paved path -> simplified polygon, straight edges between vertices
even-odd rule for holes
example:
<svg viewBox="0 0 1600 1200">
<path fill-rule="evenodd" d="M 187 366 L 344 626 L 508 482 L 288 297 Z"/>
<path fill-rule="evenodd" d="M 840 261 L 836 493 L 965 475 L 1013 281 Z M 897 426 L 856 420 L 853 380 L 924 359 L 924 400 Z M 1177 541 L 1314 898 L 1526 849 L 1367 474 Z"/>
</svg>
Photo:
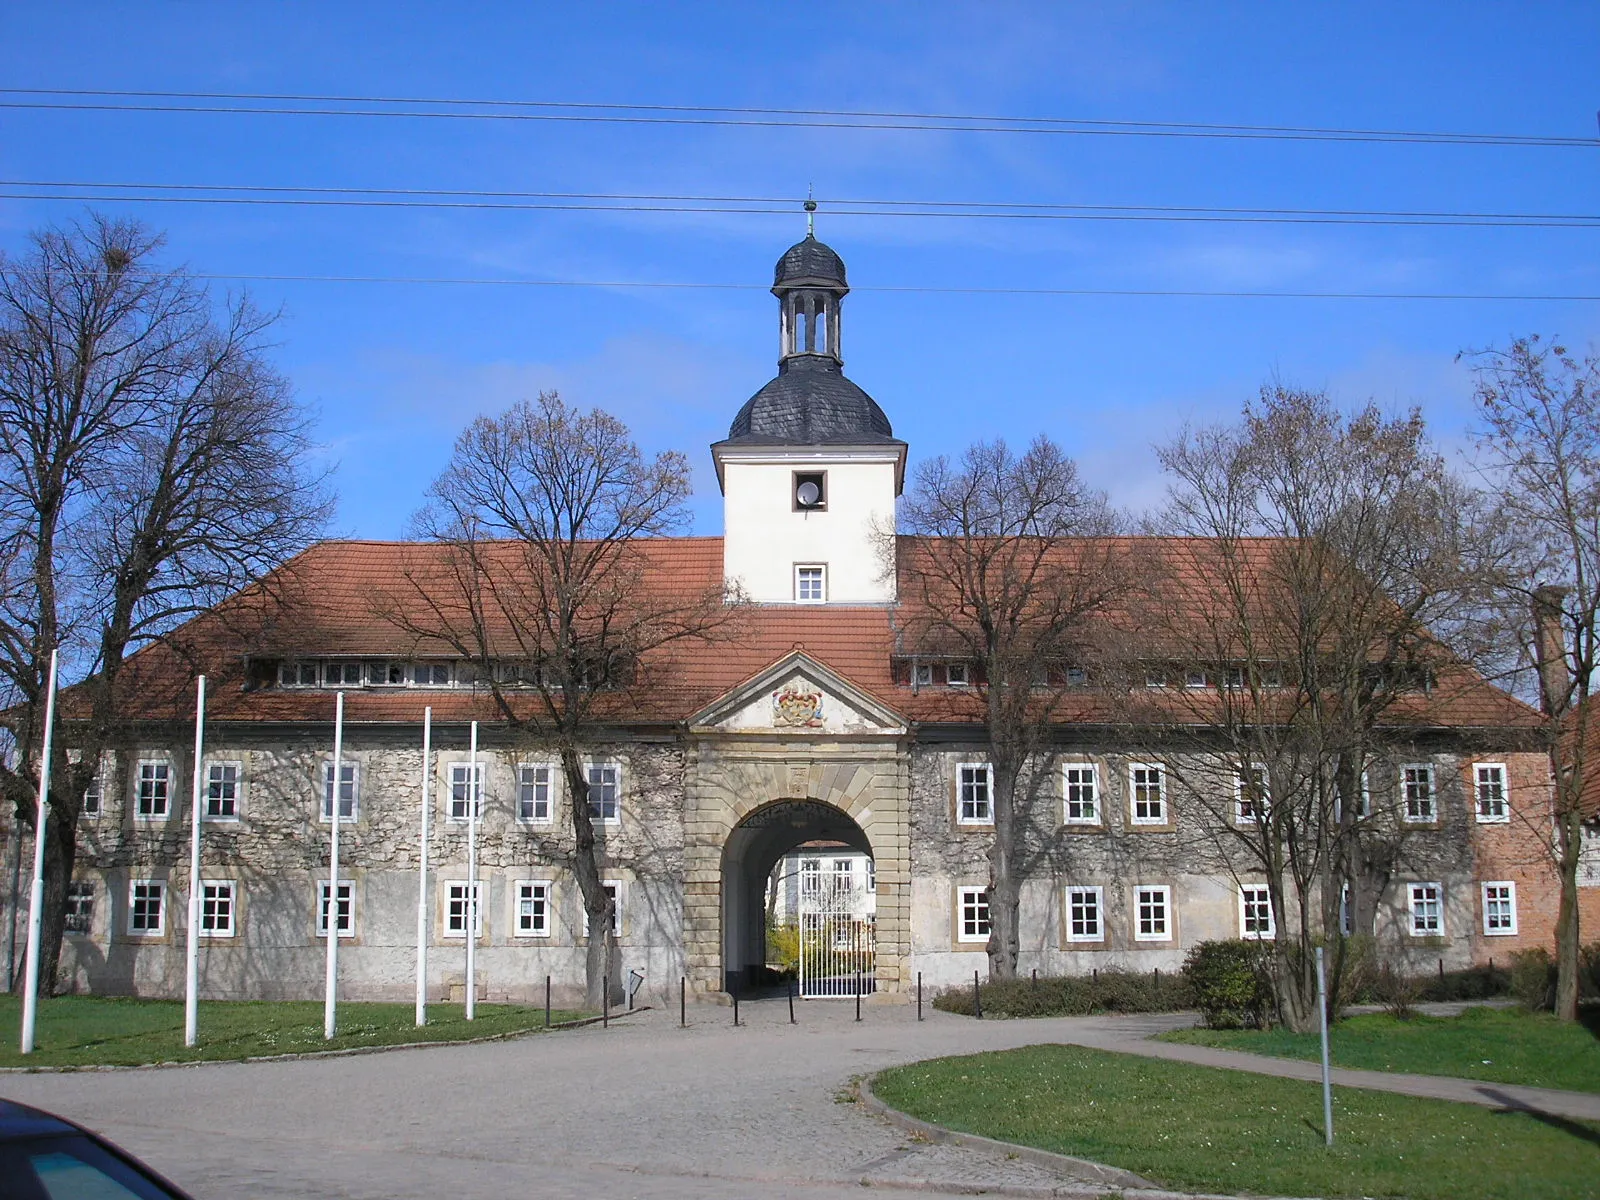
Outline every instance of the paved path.
<svg viewBox="0 0 1600 1200">
<path fill-rule="evenodd" d="M 1316 1066 L 1142 1040 L 1151 1033 L 1188 1023 L 1182 1015 L 981 1022 L 931 1011 L 920 1025 L 911 1006 L 869 1005 L 859 1026 L 848 1002 L 804 1002 L 793 1028 L 782 1000 L 742 1006 L 748 1025 L 734 1030 L 728 1008 L 691 1009 L 689 1029 L 678 1029 L 675 1011 L 641 1013 L 621 1024 L 507 1042 L 289 1062 L 209 1065 L 175 1070 L 0 1076 L 0 1094 L 61 1112 L 108 1134 L 206 1200 L 237 1196 L 323 1200 L 500 1200 L 504 1197 L 592 1198 L 833 1200 L 862 1194 L 863 1180 L 887 1198 L 989 1189 L 1018 1195 L 1099 1194 L 1105 1190 L 1036 1166 L 960 1147 L 914 1143 L 888 1124 L 837 1100 L 853 1076 L 926 1057 L 1058 1041 L 1287 1075 L 1316 1074 Z M 1340 1071 L 1340 1083 L 1378 1081 L 1393 1090 L 1501 1105 L 1518 1095 L 1555 1114 L 1600 1115 L 1599 1098 L 1440 1079 Z"/>
</svg>

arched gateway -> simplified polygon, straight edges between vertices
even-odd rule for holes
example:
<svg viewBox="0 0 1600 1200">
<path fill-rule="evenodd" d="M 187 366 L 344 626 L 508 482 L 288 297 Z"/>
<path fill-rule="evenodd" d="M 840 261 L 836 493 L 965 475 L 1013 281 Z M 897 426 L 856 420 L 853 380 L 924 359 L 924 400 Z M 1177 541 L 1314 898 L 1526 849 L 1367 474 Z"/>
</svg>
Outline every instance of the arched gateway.
<svg viewBox="0 0 1600 1200">
<path fill-rule="evenodd" d="M 795 650 L 691 719 L 686 814 L 684 938 L 688 975 L 696 992 L 720 992 L 765 962 L 765 890 L 772 867 L 787 852 L 808 842 L 830 842 L 870 855 L 875 868 L 874 991 L 895 992 L 905 985 L 910 948 L 909 773 L 905 720 L 800 651 Z"/>
</svg>

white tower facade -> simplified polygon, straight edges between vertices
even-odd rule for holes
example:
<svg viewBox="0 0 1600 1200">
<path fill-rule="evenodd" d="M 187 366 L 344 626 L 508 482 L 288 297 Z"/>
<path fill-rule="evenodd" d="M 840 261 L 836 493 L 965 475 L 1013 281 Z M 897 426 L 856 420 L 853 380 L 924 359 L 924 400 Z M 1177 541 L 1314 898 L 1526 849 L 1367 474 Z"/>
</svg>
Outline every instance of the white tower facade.
<svg viewBox="0 0 1600 1200">
<path fill-rule="evenodd" d="M 895 501 L 902 489 L 907 444 L 894 438 L 888 418 L 870 396 L 844 376 L 839 348 L 841 300 L 848 290 L 842 259 L 810 234 L 778 260 L 773 291 L 780 301 L 780 373 L 745 404 L 735 418 L 727 438 L 711 447 L 724 497 L 724 576 L 757 603 L 858 605 L 893 603 L 897 592 L 883 547 L 894 531 Z"/>
</svg>

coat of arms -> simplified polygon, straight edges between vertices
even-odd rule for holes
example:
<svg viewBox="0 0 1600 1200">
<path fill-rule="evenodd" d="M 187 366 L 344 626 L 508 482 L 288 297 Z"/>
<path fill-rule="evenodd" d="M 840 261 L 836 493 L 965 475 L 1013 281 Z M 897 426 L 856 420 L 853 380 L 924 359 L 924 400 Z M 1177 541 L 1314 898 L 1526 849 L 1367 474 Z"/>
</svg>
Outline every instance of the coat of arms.
<svg viewBox="0 0 1600 1200">
<path fill-rule="evenodd" d="M 819 692 L 785 688 L 773 693 L 773 722 L 775 726 L 791 728 L 802 727 L 820 727 L 823 723 L 822 711 L 823 695 Z"/>
</svg>

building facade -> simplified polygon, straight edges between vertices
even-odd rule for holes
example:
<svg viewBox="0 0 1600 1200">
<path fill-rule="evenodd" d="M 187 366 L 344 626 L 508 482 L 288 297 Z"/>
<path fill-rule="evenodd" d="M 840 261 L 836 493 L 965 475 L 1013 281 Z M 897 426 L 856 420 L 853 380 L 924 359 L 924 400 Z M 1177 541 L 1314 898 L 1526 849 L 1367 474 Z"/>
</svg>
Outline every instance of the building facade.
<svg viewBox="0 0 1600 1200">
<path fill-rule="evenodd" d="M 326 542 L 279 572 L 280 610 L 255 612 L 255 591 L 225 605 L 139 658 L 123 736 L 86 803 L 63 972 L 68 986 L 105 994 L 180 995 L 189 889 L 200 889 L 204 995 L 266 998 L 319 996 L 329 924 L 338 928 L 343 995 L 396 1000 L 413 995 L 419 922 L 429 943 L 429 994 L 460 996 L 466 937 L 475 937 L 478 991 L 487 1000 L 574 996 L 582 985 L 588 929 L 570 867 L 570 804 L 588 804 L 615 899 L 622 969 L 642 973 L 646 996 L 723 992 L 768 963 L 768 923 L 800 907 L 807 861 L 870 884 L 871 972 L 879 995 L 956 983 L 986 969 L 988 852 L 993 836 L 993 783 L 973 663 L 914 655 L 904 644 L 896 575 L 883 564 L 908 455 L 882 409 L 843 373 L 841 304 L 848 289 L 840 257 L 810 235 L 779 259 L 780 372 L 736 413 L 728 437 L 711 448 L 725 499 L 724 537 L 659 539 L 640 547 L 653 574 L 685 583 L 736 585 L 750 601 L 733 640 L 678 648 L 655 665 L 650 688 L 620 698 L 587 745 L 588 793 L 572 797 L 549 747 L 498 722 L 476 664 L 420 642 L 393 619 L 399 583 L 430 548 L 406 543 Z M 1111 968 L 1175 970 L 1200 940 L 1275 937 L 1265 881 L 1228 852 L 1218 824 L 1250 818 L 1215 750 L 1197 742 L 1152 746 L 1088 701 L 1063 714 L 1029 772 L 1034 797 L 1025 821 L 1021 969 L 1053 974 Z M 1418 695 L 1383 733 L 1366 770 L 1374 818 L 1393 822 L 1398 846 L 1371 931 L 1389 960 L 1415 970 L 1462 966 L 1551 941 L 1548 760 L 1531 745 L 1535 714 L 1464 669 Z M 200 780 L 204 833 L 200 879 L 188 878 L 195 664 L 212 681 Z M 476 881 L 466 869 L 470 722 L 479 721 L 482 804 Z M 329 834 L 337 818 L 343 843 L 339 893 L 328 894 Z M 335 694 L 345 694 L 343 758 L 332 777 Z M 431 806 L 427 882 L 419 888 L 424 790 Z M 431 711 L 433 757 L 422 760 L 423 709 Z"/>
</svg>

